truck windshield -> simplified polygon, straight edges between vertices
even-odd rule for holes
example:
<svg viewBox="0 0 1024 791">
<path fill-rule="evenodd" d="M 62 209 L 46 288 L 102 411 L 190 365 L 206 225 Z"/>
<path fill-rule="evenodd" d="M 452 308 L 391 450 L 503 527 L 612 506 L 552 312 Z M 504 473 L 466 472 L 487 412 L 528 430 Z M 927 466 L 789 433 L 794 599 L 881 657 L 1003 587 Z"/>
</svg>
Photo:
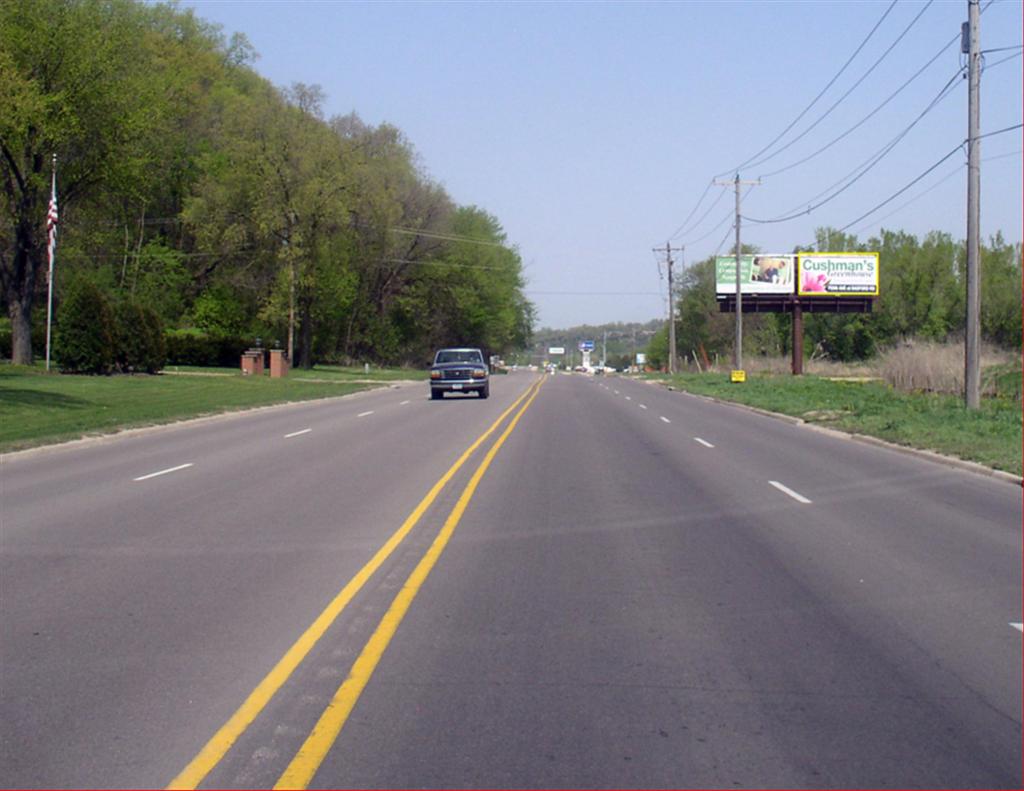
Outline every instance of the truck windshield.
<svg viewBox="0 0 1024 791">
<path fill-rule="evenodd" d="M 441 351 L 436 354 L 435 364 L 452 363 L 482 363 L 482 358 L 479 352 L 471 350 L 457 351 L 450 351 Z"/>
</svg>

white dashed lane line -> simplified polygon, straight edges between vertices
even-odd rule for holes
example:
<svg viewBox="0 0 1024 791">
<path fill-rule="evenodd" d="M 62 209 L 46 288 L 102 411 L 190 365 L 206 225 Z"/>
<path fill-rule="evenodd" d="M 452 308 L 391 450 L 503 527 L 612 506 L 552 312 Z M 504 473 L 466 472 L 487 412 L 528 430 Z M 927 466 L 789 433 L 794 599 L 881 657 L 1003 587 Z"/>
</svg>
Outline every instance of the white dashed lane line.
<svg viewBox="0 0 1024 791">
<path fill-rule="evenodd" d="M 671 423 L 671 420 L 663 416 L 659 416 L 661 421 L 662 421 L 668 424 L 669 423 Z"/>
<path fill-rule="evenodd" d="M 374 411 L 370 410 L 372 411 L 368 411 L 357 414 L 359 415 L 356 416 L 360 418 L 374 414 Z"/>
<path fill-rule="evenodd" d="M 625 395 L 625 400 L 630 401 L 632 400 L 631 397 L 627 395 L 626 397 Z"/>
<path fill-rule="evenodd" d="M 700 444 L 708 448 L 714 448 L 714 445 L 699 437 L 694 437 L 694 440 Z"/>
<path fill-rule="evenodd" d="M 400 405 L 407 405 L 412 402 L 409 401 L 411 400 L 406 400 L 401 402 L 400 401 Z"/>
<path fill-rule="evenodd" d="M 133 481 L 143 481 L 160 476 L 182 470 L 193 466 L 193 463 L 185 463 L 185 464 L 155 472 L 149 474 L 134 478 Z"/>
<path fill-rule="evenodd" d="M 307 428 L 302 430 L 297 431 L 284 435 L 284 438 L 290 438 L 302 435 L 311 432 L 312 430 L 311 428 Z"/>
<path fill-rule="evenodd" d="M 642 404 L 638 404 L 638 406 L 642 409 L 646 410 L 648 408 L 646 405 Z"/>
<path fill-rule="evenodd" d="M 776 481 L 769 481 L 770 485 L 801 503 L 806 504 L 812 504 L 811 500 L 798 493 L 784 485 Z"/>
</svg>

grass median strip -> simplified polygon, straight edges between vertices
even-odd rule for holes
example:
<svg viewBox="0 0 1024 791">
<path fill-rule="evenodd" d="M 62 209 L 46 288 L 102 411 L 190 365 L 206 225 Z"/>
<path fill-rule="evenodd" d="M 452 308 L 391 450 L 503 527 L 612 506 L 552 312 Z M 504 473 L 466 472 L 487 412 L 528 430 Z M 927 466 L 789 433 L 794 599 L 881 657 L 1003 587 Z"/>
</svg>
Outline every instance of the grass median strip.
<svg viewBox="0 0 1024 791">
<path fill-rule="evenodd" d="M 300 749 L 275 785 L 275 789 L 306 789 L 340 733 L 415 598 L 443 552 L 462 517 L 480 482 L 497 453 L 535 399 L 544 380 L 542 378 L 532 390 L 529 398 L 491 447 L 466 486 L 435 540 L 407 579 L 353 665 L 347 678 L 339 688 Z"/>
<path fill-rule="evenodd" d="M 385 543 L 362 569 L 350 580 L 278 662 L 229 719 L 206 744 L 199 753 L 166 788 L 170 789 L 195 789 L 221 760 L 295 670 L 349 603 L 376 571 L 401 543 L 452 478 L 472 455 L 523 401 L 538 389 L 542 380 L 538 380 L 512 403 L 484 433 L 479 436 L 428 492 L 401 526 Z"/>
</svg>

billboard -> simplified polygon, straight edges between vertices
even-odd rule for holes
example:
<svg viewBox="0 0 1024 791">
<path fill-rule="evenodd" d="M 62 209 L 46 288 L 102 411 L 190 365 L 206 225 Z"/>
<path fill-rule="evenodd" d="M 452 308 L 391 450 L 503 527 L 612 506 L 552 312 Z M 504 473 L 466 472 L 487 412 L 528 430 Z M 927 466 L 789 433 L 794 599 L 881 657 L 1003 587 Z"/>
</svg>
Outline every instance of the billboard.
<svg viewBox="0 0 1024 791">
<path fill-rule="evenodd" d="M 594 350 L 595 346 L 595 342 L 592 340 L 581 340 L 578 345 L 579 350 L 583 352 L 590 352 Z"/>
<path fill-rule="evenodd" d="M 798 258 L 798 294 L 802 297 L 873 297 L 879 295 L 879 256 L 877 252 L 837 253 L 799 253 Z"/>
<path fill-rule="evenodd" d="M 548 354 L 553 356 L 558 355 L 565 355 L 565 347 L 555 347 L 553 346 L 548 348 Z"/>
<path fill-rule="evenodd" d="M 794 294 L 796 281 L 795 272 L 796 256 L 789 254 L 740 255 L 740 268 L 741 288 L 742 294 Z M 716 294 L 725 296 L 735 294 L 736 289 L 735 272 L 735 256 L 718 256 L 716 260 Z"/>
</svg>

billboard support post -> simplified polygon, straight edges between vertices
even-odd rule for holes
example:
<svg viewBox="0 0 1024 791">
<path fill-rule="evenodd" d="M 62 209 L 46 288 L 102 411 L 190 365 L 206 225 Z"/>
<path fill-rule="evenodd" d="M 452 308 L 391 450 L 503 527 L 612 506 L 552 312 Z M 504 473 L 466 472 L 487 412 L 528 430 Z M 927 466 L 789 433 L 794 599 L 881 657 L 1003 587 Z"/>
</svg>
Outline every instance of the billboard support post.
<svg viewBox="0 0 1024 791">
<path fill-rule="evenodd" d="M 795 298 L 793 303 L 792 324 L 792 374 L 796 376 L 802 375 L 803 371 L 803 332 L 802 309 L 799 298 Z"/>
</svg>

